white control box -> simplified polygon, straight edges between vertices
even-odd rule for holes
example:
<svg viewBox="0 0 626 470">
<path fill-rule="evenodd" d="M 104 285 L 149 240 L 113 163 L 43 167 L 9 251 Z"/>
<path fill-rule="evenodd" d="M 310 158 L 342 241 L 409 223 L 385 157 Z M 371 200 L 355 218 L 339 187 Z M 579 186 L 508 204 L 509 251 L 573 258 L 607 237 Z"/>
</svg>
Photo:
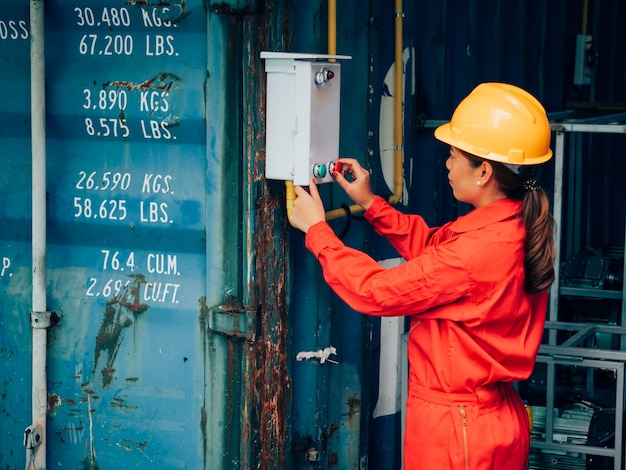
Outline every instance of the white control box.
<svg viewBox="0 0 626 470">
<path fill-rule="evenodd" d="M 268 179 L 283 180 L 293 180 L 295 185 L 308 186 L 311 178 L 315 178 L 317 183 L 321 183 L 333 181 L 331 174 L 332 167 L 338 157 L 339 147 L 341 67 L 339 63 L 329 61 L 333 59 L 350 59 L 350 56 L 270 52 L 261 52 L 261 58 L 265 60 L 265 69 L 267 76 L 266 117 L 266 157 L 265 174 Z"/>
</svg>

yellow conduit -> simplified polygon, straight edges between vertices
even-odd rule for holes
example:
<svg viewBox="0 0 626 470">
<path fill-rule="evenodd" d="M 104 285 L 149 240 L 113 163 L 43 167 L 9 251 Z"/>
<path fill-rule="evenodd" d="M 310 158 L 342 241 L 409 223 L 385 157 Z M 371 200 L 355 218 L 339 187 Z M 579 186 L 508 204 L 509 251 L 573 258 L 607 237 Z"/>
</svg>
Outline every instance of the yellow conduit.
<svg viewBox="0 0 626 470">
<path fill-rule="evenodd" d="M 401 199 L 403 188 L 403 174 L 402 170 L 403 156 L 403 85 L 402 77 L 403 67 L 403 61 L 402 57 L 403 49 L 403 20 L 404 14 L 402 10 L 402 0 L 395 0 L 395 7 L 395 81 L 394 106 L 394 192 L 388 201 L 392 204 L 396 203 Z"/>
<path fill-rule="evenodd" d="M 296 199 L 295 188 L 292 180 L 285 180 L 286 190 L 286 204 L 287 214 L 290 215 L 293 208 L 295 199 Z"/>
<path fill-rule="evenodd" d="M 328 55 L 336 55 L 337 35 L 337 31 L 336 27 L 337 23 L 337 5 L 336 0 L 328 0 Z M 335 59 L 330 59 L 331 61 L 335 61 Z"/>
<path fill-rule="evenodd" d="M 392 204 L 398 203 L 402 195 L 403 183 L 402 165 L 403 159 L 403 84 L 402 80 L 403 62 L 402 58 L 403 44 L 402 40 L 403 32 L 403 21 L 402 0 L 395 0 L 395 64 L 394 117 L 394 191 L 388 200 Z M 328 0 L 328 55 L 336 55 L 336 0 Z M 293 181 L 286 181 L 286 198 L 287 214 L 290 215 L 296 197 Z M 327 220 L 335 219 L 346 215 L 346 211 L 342 208 L 327 211 L 325 215 Z M 352 214 L 364 211 L 361 206 L 355 204 L 348 207 Z"/>
</svg>

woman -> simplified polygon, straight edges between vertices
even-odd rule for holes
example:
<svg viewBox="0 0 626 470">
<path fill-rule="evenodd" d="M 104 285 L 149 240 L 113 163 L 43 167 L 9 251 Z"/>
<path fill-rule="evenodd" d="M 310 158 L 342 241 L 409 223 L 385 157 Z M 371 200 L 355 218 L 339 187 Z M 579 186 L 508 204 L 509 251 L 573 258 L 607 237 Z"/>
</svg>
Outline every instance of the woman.
<svg viewBox="0 0 626 470">
<path fill-rule="evenodd" d="M 435 138 L 451 146 L 446 166 L 454 198 L 475 208 L 468 214 L 438 228 L 429 228 L 420 216 L 402 214 L 371 191 L 368 172 L 354 159 L 340 159 L 344 171 L 333 175 L 348 195 L 365 210 L 364 216 L 398 251 L 407 263 L 386 270 L 367 255 L 342 244 L 325 221 L 325 211 L 314 180 L 308 190 L 296 188 L 297 197 L 289 217 L 292 225 L 306 233 L 306 246 L 319 260 L 327 283 L 355 310 L 372 315 L 411 315 L 408 352 L 410 366 L 405 439 L 405 470 L 480 469 L 526 469 L 530 437 L 527 413 L 511 382 L 524 380 L 531 374 L 543 333 L 547 302 L 547 290 L 554 277 L 553 221 L 547 197 L 532 175 L 536 166 L 551 159 L 549 123 L 542 105 L 523 89 L 500 83 L 479 84 L 457 107 L 450 122 L 436 129 Z"/>
</svg>

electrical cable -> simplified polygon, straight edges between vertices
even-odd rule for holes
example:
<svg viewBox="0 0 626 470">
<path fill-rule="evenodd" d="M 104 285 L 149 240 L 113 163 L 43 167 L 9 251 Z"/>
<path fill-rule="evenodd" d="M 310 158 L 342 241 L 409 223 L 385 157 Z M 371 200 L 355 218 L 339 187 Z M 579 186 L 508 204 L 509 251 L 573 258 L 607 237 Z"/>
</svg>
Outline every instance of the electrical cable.
<svg viewBox="0 0 626 470">
<path fill-rule="evenodd" d="M 338 236 L 339 239 L 343 239 L 349 231 L 350 229 L 353 215 L 348 204 L 344 203 L 339 206 L 346 211 L 346 222 L 344 227 L 341 232 Z"/>
</svg>

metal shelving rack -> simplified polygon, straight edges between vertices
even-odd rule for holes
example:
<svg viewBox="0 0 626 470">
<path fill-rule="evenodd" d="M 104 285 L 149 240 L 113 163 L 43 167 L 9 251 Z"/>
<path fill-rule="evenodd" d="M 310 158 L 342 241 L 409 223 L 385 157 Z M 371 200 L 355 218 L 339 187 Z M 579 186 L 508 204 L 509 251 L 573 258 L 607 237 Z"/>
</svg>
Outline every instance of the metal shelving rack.
<svg viewBox="0 0 626 470">
<path fill-rule="evenodd" d="M 546 363 L 546 410 L 545 439 L 532 439 L 531 448 L 613 458 L 613 470 L 622 470 L 624 462 L 623 441 L 624 382 L 624 369 L 626 361 L 626 282 L 620 291 L 561 286 L 560 265 L 563 229 L 565 141 L 566 135 L 574 138 L 576 133 L 595 133 L 626 134 L 626 113 L 605 115 L 582 119 L 572 118 L 572 112 L 567 111 L 550 116 L 555 137 L 555 170 L 553 212 L 556 222 L 556 252 L 555 281 L 551 288 L 548 315 L 546 326 L 548 343 L 541 345 L 536 363 Z M 613 448 L 558 442 L 554 438 L 555 389 L 557 385 L 556 369 L 560 366 L 576 366 L 587 370 L 587 389 L 593 389 L 593 370 L 613 371 L 615 379 L 615 430 Z M 621 300 L 621 313 L 618 326 L 595 324 L 570 323 L 559 321 L 559 301 L 562 295 L 573 297 L 612 299 Z M 593 339 L 598 333 L 617 337 L 618 349 L 598 349 Z M 577 182 L 569 171 L 567 196 L 571 198 Z M 566 340 L 559 341 L 565 331 Z M 578 228 L 569 226 L 571 233 Z M 624 243 L 626 249 L 626 227 Z M 622 279 L 626 276 L 626 265 Z"/>
<path fill-rule="evenodd" d="M 549 115 L 552 122 L 551 127 L 555 134 L 555 165 L 553 213 L 556 223 L 555 241 L 557 239 L 556 250 L 556 259 L 560 261 L 562 233 L 563 195 L 565 144 L 566 134 L 587 133 L 626 134 L 626 113 L 612 114 L 583 119 L 570 118 L 571 112 L 563 112 Z M 626 296 L 626 282 L 622 287 L 622 291 L 605 291 L 589 289 L 581 289 L 562 287 L 560 281 L 560 264 L 555 265 L 555 281 L 552 286 L 550 292 L 549 321 L 558 321 L 558 307 L 560 294 L 578 295 L 590 297 L 615 298 L 622 300 L 620 325 L 626 325 L 626 305 L 623 301 Z M 574 176 L 570 176 L 568 183 L 571 192 L 575 188 L 576 182 Z M 624 247 L 626 251 L 626 228 L 625 226 Z M 626 274 L 626 263 L 622 274 Z"/>
<path fill-rule="evenodd" d="M 546 407 L 545 440 L 540 440 L 535 438 L 531 439 L 531 448 L 542 449 L 614 458 L 613 470 L 621 470 L 624 457 L 622 445 L 623 439 L 623 412 L 617 412 L 624 409 L 624 371 L 626 363 L 626 352 L 611 350 L 597 349 L 587 344 L 596 333 L 625 336 L 626 328 L 622 327 L 593 324 L 570 323 L 564 322 L 546 322 L 546 328 L 550 333 L 559 330 L 575 333 L 570 338 L 559 344 L 546 344 L 541 346 L 537 359 L 537 363 L 545 363 L 547 368 L 546 387 Z M 614 447 L 604 447 L 555 441 L 554 437 L 555 431 L 554 420 L 556 377 L 556 366 L 574 366 L 578 368 L 585 368 L 592 372 L 592 368 L 613 372 L 615 379 L 615 400 Z M 587 388 L 593 388 L 593 373 L 588 373 L 587 378 Z"/>
</svg>

